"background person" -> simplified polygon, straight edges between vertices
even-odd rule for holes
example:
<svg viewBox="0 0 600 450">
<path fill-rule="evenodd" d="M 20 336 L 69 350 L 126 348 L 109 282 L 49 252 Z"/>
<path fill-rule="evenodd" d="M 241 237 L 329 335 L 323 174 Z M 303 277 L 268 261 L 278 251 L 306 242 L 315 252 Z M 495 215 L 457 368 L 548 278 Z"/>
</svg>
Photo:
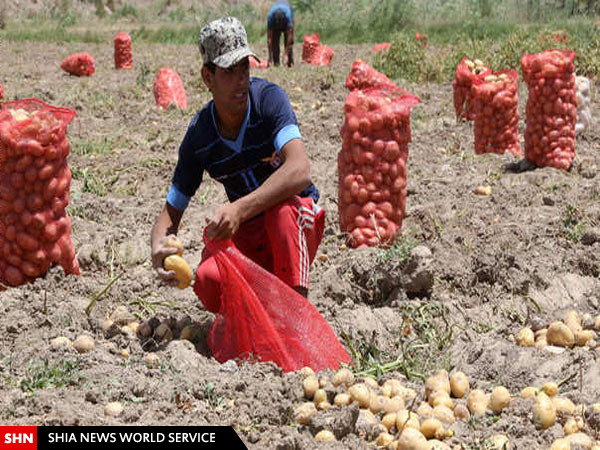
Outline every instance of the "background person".
<svg viewBox="0 0 600 450">
<path fill-rule="evenodd" d="M 270 9 L 267 19 L 267 40 L 269 56 L 269 65 L 279 66 L 280 60 L 280 35 L 284 34 L 284 63 L 290 68 L 293 64 L 293 40 L 294 28 L 293 11 L 290 3 L 286 0 L 277 0 Z"/>
</svg>

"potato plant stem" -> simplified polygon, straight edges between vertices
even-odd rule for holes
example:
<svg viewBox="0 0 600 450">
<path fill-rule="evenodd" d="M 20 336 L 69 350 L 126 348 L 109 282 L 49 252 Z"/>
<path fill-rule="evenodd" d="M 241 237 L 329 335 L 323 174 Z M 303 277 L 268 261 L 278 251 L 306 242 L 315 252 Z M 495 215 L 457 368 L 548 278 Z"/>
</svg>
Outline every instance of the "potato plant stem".
<svg viewBox="0 0 600 450">
<path fill-rule="evenodd" d="M 120 274 L 115 277 L 107 284 L 103 290 L 94 297 L 90 303 L 85 309 L 85 313 L 89 316 L 91 310 L 95 304 L 110 288 L 125 272 L 121 272 Z"/>
</svg>

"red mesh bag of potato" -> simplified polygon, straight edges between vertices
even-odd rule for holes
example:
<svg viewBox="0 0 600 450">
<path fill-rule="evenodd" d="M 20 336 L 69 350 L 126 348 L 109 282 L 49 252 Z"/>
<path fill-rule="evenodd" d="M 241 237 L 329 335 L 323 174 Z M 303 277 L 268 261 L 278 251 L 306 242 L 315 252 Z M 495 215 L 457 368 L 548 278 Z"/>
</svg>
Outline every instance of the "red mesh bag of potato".
<svg viewBox="0 0 600 450">
<path fill-rule="evenodd" d="M 60 264 L 66 274 L 79 274 L 80 270 L 70 236 L 71 224 L 66 212 L 69 198 L 71 175 L 67 162 L 70 146 L 66 136 L 67 126 L 76 114 L 73 110 L 51 106 L 37 99 L 4 102 L 0 111 L 0 284 L 7 286 L 18 286 L 45 274 L 51 265 Z"/>
<path fill-rule="evenodd" d="M 410 108 L 418 104 L 419 99 L 400 89 L 386 86 L 379 88 L 351 91 L 344 106 L 345 120 L 341 128 L 342 148 L 338 155 L 338 214 L 341 231 L 348 233 L 350 245 L 354 247 L 389 245 L 393 243 L 400 228 L 405 214 L 408 146 L 411 139 L 410 130 Z"/>
<path fill-rule="evenodd" d="M 324 44 L 318 48 L 315 60 L 310 63 L 314 65 L 325 66 L 329 66 L 334 55 L 333 51 L 328 45 Z"/>
<path fill-rule="evenodd" d="M 507 151 L 516 156 L 521 156 L 520 140 L 518 129 L 519 116 L 518 109 L 518 72 L 514 70 L 498 71 L 488 76 L 483 80 L 475 80 L 471 89 L 474 107 L 475 117 L 474 121 L 475 151 L 478 154 L 490 153 L 503 154 Z"/>
<path fill-rule="evenodd" d="M 458 65 L 456 69 L 455 76 L 453 83 L 453 101 L 457 118 L 464 118 L 468 120 L 474 120 L 475 116 L 473 101 L 471 94 L 471 87 L 474 81 L 478 79 L 482 79 L 491 74 L 492 70 L 479 60 L 472 61 L 465 56 Z"/>
<path fill-rule="evenodd" d="M 385 51 L 389 49 L 391 45 L 390 43 L 387 42 L 383 43 L 375 44 L 372 50 L 374 54 L 376 54 L 381 51 Z"/>
<path fill-rule="evenodd" d="M 258 361 L 273 361 L 287 373 L 308 366 L 316 371 L 339 368 L 341 363 L 350 363 L 350 358 L 327 322 L 309 301 L 275 276 L 239 252 L 231 240 L 209 241 L 205 238 L 207 253 L 214 256 L 220 275 L 222 296 L 219 310 L 208 334 L 208 343 L 216 360 L 222 363 L 231 359 L 240 359 Z"/>
<path fill-rule="evenodd" d="M 131 38 L 129 34 L 124 32 L 120 32 L 114 39 L 114 51 L 115 69 L 132 69 L 132 42 Z"/>
<path fill-rule="evenodd" d="M 318 32 L 310 35 L 304 35 L 303 37 L 302 60 L 311 64 L 317 57 L 320 45 L 320 38 Z"/>
<path fill-rule="evenodd" d="M 368 64 L 359 59 L 357 59 L 353 62 L 351 70 L 346 80 L 346 88 L 350 90 L 361 89 L 365 89 L 371 87 L 381 87 L 385 86 L 396 87 L 392 80 L 391 80 L 385 75 L 379 72 Z"/>
<path fill-rule="evenodd" d="M 4 96 L 4 90 L 2 84 L 0 84 L 0 100 L 3 100 Z"/>
<path fill-rule="evenodd" d="M 249 64 L 251 69 L 266 69 L 270 66 L 268 60 L 259 59 L 261 60 L 257 62 L 255 58 L 249 58 Z"/>
<path fill-rule="evenodd" d="M 171 104 L 175 104 L 178 108 L 183 109 L 187 108 L 187 96 L 180 78 L 176 71 L 169 67 L 165 67 L 160 69 L 155 79 L 153 88 L 156 104 L 163 109 L 167 109 Z"/>
<path fill-rule="evenodd" d="M 63 60 L 61 64 L 61 68 L 68 73 L 73 75 L 80 76 L 90 76 L 94 74 L 95 70 L 95 60 L 90 54 L 86 53 L 75 53 L 77 54 L 72 54 Z"/>
<path fill-rule="evenodd" d="M 524 54 L 521 60 L 521 65 L 523 76 L 528 86 L 529 95 L 526 106 L 525 157 L 539 167 L 553 167 L 566 170 L 570 169 L 575 156 L 575 125 L 577 121 L 577 108 L 576 85 L 573 62 L 575 57 L 575 52 L 568 50 L 549 50 L 534 55 Z"/>
</svg>

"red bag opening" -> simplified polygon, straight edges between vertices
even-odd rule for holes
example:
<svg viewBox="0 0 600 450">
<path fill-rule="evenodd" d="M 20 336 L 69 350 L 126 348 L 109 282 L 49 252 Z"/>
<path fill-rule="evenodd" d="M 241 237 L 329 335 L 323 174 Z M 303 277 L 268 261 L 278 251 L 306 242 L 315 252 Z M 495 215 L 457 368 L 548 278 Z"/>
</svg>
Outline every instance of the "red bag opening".
<svg viewBox="0 0 600 450">
<path fill-rule="evenodd" d="M 256 361 L 273 361 L 286 372 L 298 370 L 306 366 L 318 370 L 339 368 L 341 363 L 349 363 L 351 359 L 327 322 L 310 302 L 276 277 L 245 256 L 236 248 L 231 240 L 219 241 L 208 241 L 205 236 L 207 251 L 213 255 L 219 269 L 223 292 L 220 309 L 208 335 L 208 345 L 216 359 L 221 363 L 231 359 L 242 359 Z"/>
</svg>

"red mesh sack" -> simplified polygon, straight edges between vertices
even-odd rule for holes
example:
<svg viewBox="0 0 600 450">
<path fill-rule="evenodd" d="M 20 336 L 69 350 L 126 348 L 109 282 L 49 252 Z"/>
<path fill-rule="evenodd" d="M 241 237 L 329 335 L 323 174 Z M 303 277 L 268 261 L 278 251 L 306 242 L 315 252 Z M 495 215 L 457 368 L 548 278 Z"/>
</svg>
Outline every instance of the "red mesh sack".
<svg viewBox="0 0 600 450">
<path fill-rule="evenodd" d="M 324 44 L 319 47 L 314 61 L 310 64 L 322 66 L 329 66 L 334 55 L 333 51 L 328 45 Z"/>
<path fill-rule="evenodd" d="M 261 60 L 257 62 L 255 58 L 249 58 L 249 64 L 251 69 L 265 69 L 269 67 L 269 63 L 268 60 L 259 59 Z"/>
<path fill-rule="evenodd" d="M 346 80 L 346 88 L 350 90 L 361 89 L 365 89 L 371 87 L 380 87 L 387 86 L 396 88 L 395 84 L 385 75 L 379 72 L 368 64 L 359 59 L 357 59 L 353 62 L 351 70 Z"/>
<path fill-rule="evenodd" d="M 507 151 L 516 156 L 521 156 L 520 140 L 518 129 L 519 116 L 518 109 L 518 73 L 515 69 L 492 73 L 483 80 L 475 79 L 471 91 L 473 100 L 475 117 L 474 121 L 475 151 L 478 154 L 491 153 L 502 154 Z"/>
<path fill-rule="evenodd" d="M 1 101 L 4 97 L 4 90 L 2 84 L 0 84 L 0 99 Z"/>
<path fill-rule="evenodd" d="M 120 32 L 114 39 L 114 51 L 115 69 L 132 69 L 132 41 L 130 35 L 124 32 Z"/>
<path fill-rule="evenodd" d="M 453 82 L 453 101 L 457 118 L 464 118 L 468 120 L 474 120 L 475 116 L 473 101 L 471 94 L 471 87 L 475 79 L 483 79 L 492 73 L 491 69 L 478 60 L 472 61 L 465 56 L 458 65 L 455 74 L 455 78 Z"/>
<path fill-rule="evenodd" d="M 383 43 L 375 44 L 372 50 L 374 54 L 375 54 L 381 51 L 385 51 L 389 49 L 391 45 L 390 43 L 387 42 Z"/>
<path fill-rule="evenodd" d="M 73 75 L 80 76 L 90 76 L 94 74 L 95 70 L 95 60 L 90 54 L 86 53 L 75 53 L 77 54 L 72 54 L 63 60 L 61 64 L 61 68 L 68 73 Z"/>
<path fill-rule="evenodd" d="M 273 361 L 287 373 L 308 366 L 317 371 L 327 369 L 338 369 L 341 363 L 350 363 L 350 358 L 327 322 L 309 301 L 286 284 L 238 251 L 231 240 L 221 241 L 208 241 L 204 238 L 208 253 L 214 256 L 220 275 L 222 293 L 221 306 L 208 334 L 208 344 L 216 360 L 222 363 L 231 359 L 248 359 L 256 361 Z"/>
<path fill-rule="evenodd" d="M 187 96 L 180 78 L 176 71 L 169 67 L 165 67 L 160 69 L 154 82 L 153 89 L 155 100 L 159 108 L 166 109 L 172 104 L 175 104 L 178 108 L 183 109 L 187 108 Z"/>
<path fill-rule="evenodd" d="M 523 76 L 528 86 L 529 95 L 526 106 L 525 157 L 539 167 L 553 167 L 567 170 L 571 167 L 575 154 L 575 126 L 577 119 L 577 109 L 576 86 L 573 63 L 575 56 L 575 52 L 568 50 L 549 50 L 534 55 L 524 54 L 521 60 L 521 65 Z"/>
<path fill-rule="evenodd" d="M 302 60 L 306 62 L 311 63 L 315 60 L 320 44 L 319 33 L 315 33 L 310 35 L 304 35 L 303 37 Z"/>
<path fill-rule="evenodd" d="M 350 246 L 357 247 L 383 245 L 391 245 L 395 240 L 397 232 L 400 228 L 405 214 L 408 144 L 411 140 L 410 129 L 410 108 L 418 104 L 420 100 L 400 89 L 385 86 L 385 87 L 351 91 L 344 106 L 345 120 L 341 128 L 342 148 L 338 155 L 338 214 L 341 231 L 348 233 Z"/>
<path fill-rule="evenodd" d="M 18 286 L 45 274 L 51 265 L 60 264 L 66 274 L 79 274 L 80 270 L 70 236 L 71 224 L 66 212 L 69 196 L 71 173 L 67 163 L 67 156 L 70 150 L 69 142 L 66 136 L 67 126 L 76 114 L 73 110 L 51 106 L 38 99 L 24 99 L 4 103 L 0 112 L 0 284 L 11 286 Z"/>
</svg>

